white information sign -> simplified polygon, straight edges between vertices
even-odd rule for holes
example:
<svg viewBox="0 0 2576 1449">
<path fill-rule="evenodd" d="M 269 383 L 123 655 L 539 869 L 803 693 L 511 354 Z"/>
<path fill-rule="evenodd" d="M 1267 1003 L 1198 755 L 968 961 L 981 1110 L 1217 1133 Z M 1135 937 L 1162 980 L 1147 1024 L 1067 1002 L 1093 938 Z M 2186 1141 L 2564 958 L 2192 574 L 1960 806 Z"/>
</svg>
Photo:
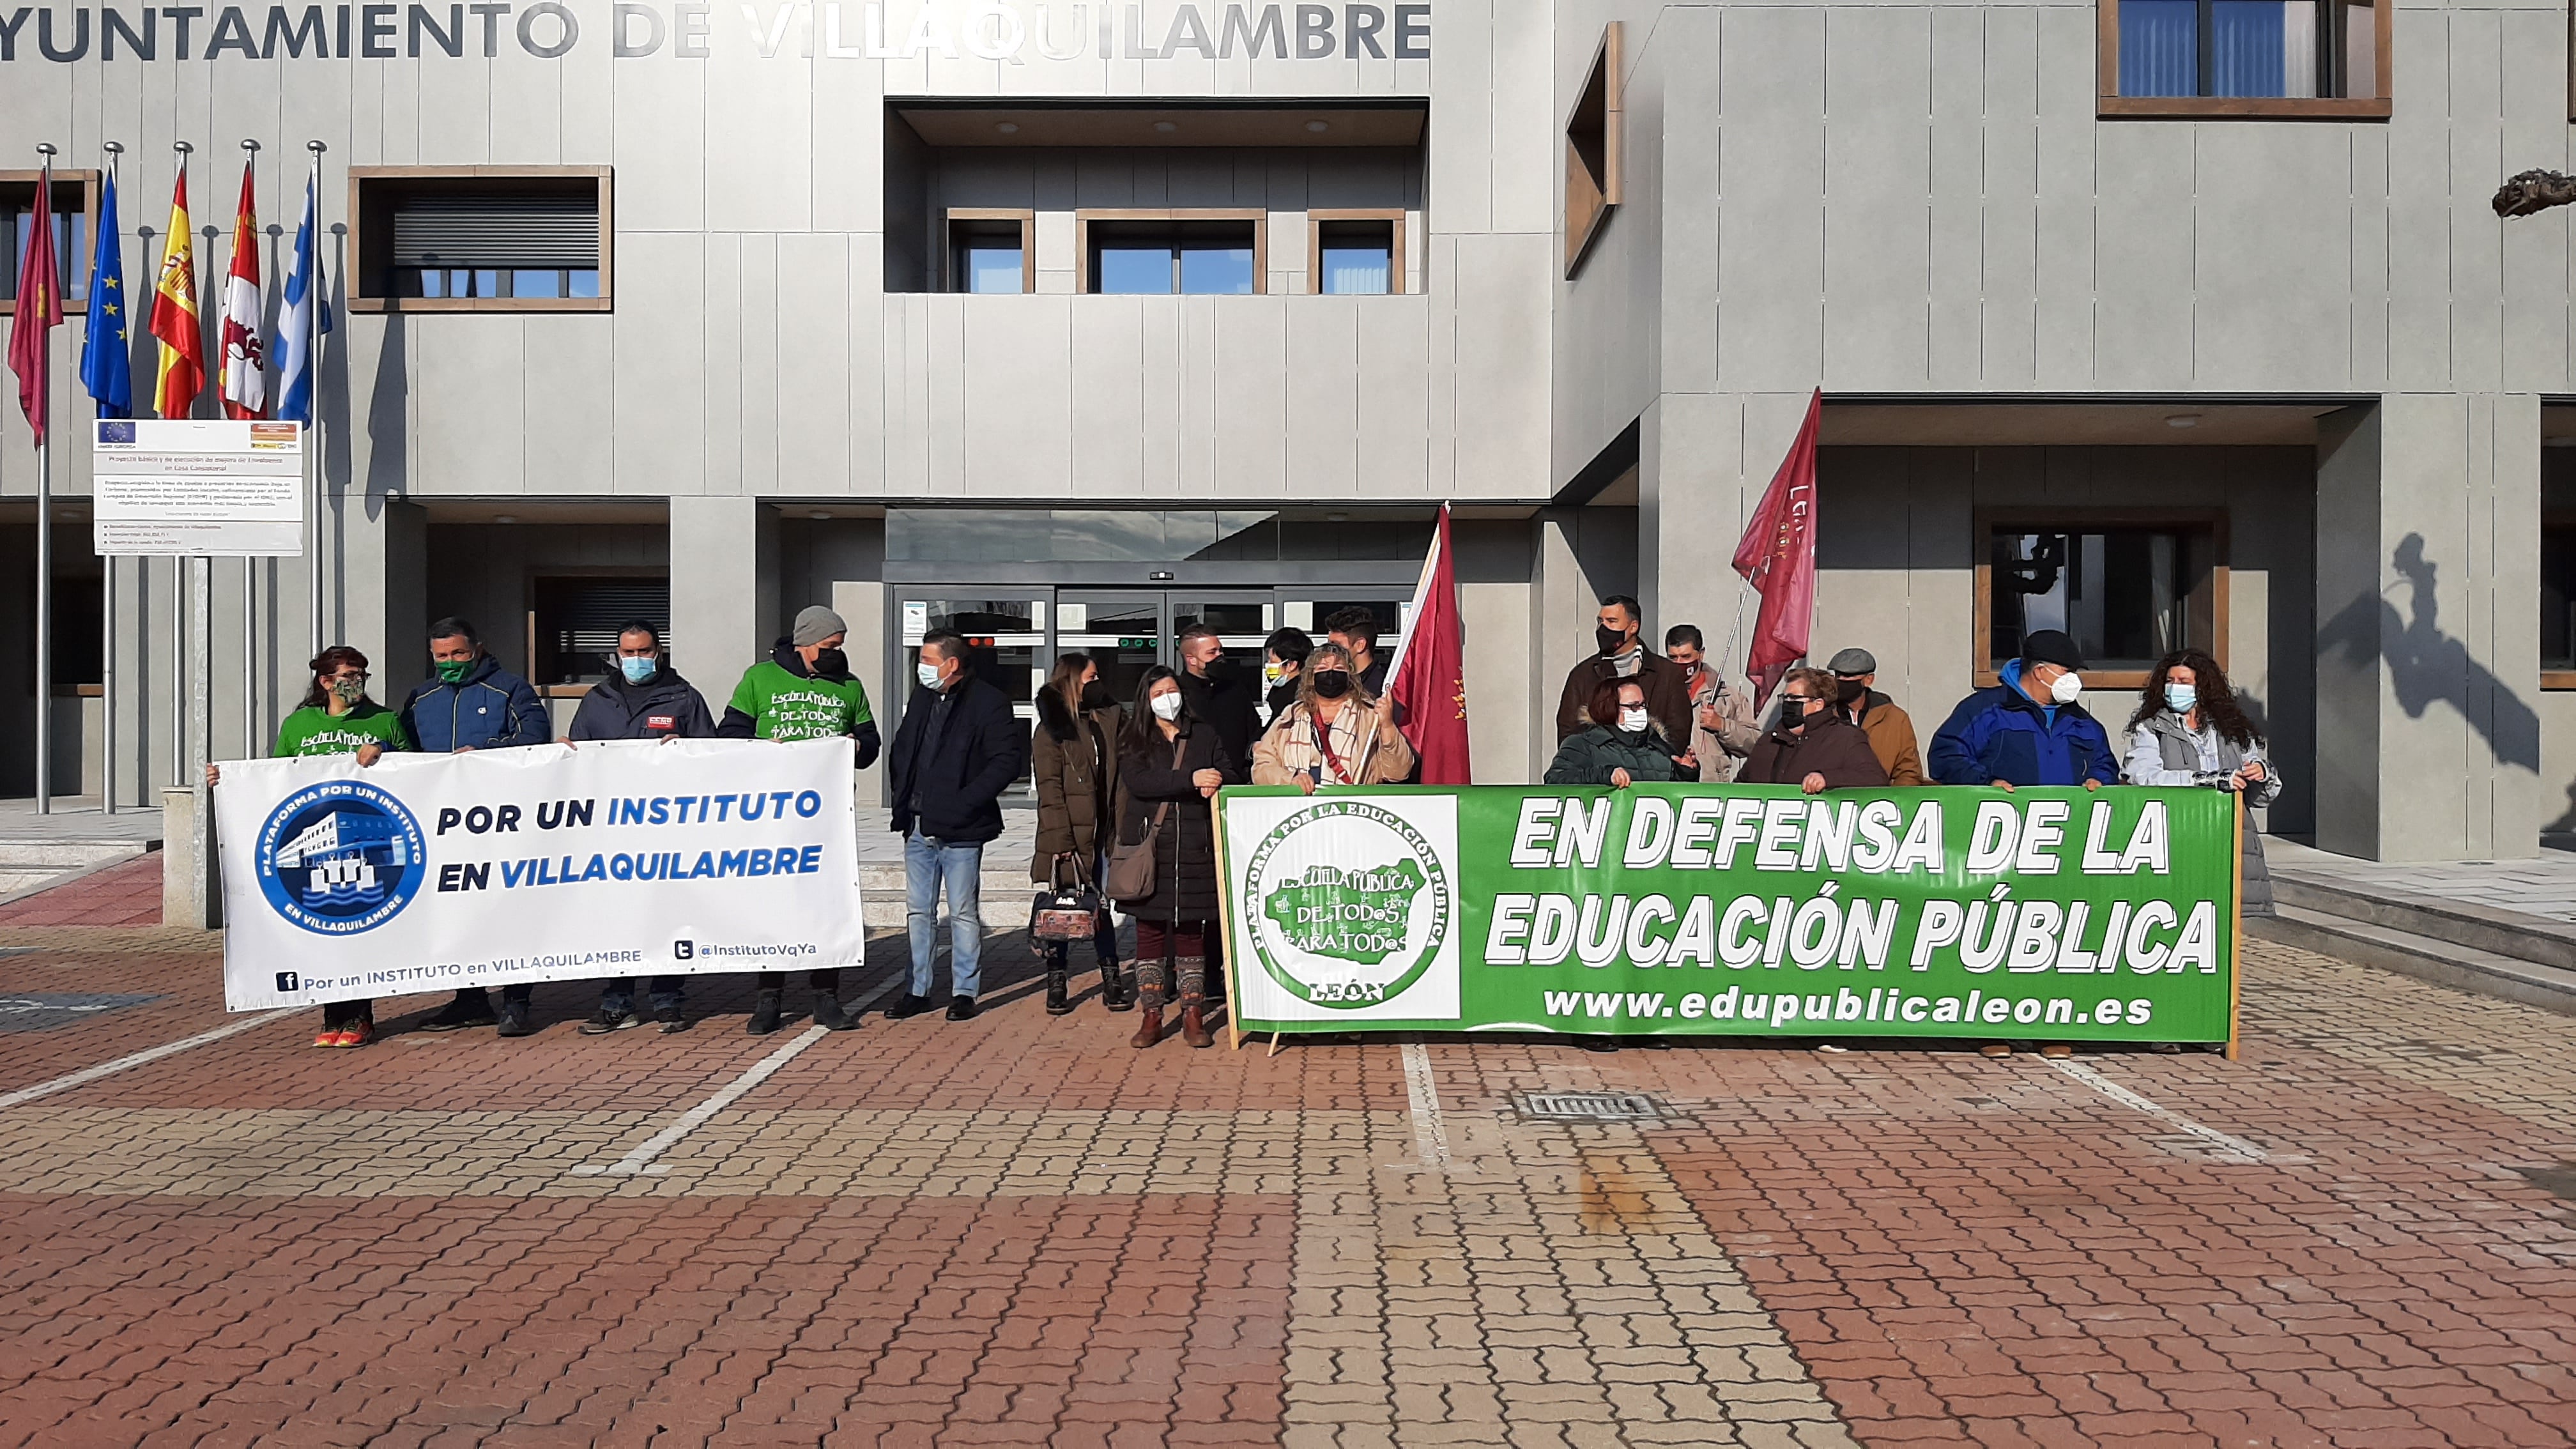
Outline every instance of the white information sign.
<svg viewBox="0 0 2576 1449">
<path fill-rule="evenodd" d="M 446 755 L 387 753 L 369 768 L 344 754 L 223 763 L 213 806 L 222 848 L 226 1004 L 233 1011 L 529 981 L 860 966 L 863 956 L 850 740 L 786 742 L 702 740 L 541 745 Z"/>
<path fill-rule="evenodd" d="M 303 552 L 304 494 L 303 425 L 291 421 L 96 420 L 93 467 L 94 550 L 100 555 L 295 556 Z"/>
</svg>

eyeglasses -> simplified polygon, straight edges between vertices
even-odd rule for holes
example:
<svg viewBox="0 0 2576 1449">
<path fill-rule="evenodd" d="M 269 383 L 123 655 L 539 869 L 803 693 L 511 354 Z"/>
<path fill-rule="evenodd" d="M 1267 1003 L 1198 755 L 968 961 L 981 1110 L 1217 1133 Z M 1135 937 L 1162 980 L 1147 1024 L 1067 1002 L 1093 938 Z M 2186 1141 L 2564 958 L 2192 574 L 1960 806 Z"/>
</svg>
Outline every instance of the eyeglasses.
<svg viewBox="0 0 2576 1449">
<path fill-rule="evenodd" d="M 1802 704 L 1815 701 L 1820 697 L 1803 694 L 1793 694 L 1783 693 L 1780 697 L 1785 703 Z"/>
</svg>

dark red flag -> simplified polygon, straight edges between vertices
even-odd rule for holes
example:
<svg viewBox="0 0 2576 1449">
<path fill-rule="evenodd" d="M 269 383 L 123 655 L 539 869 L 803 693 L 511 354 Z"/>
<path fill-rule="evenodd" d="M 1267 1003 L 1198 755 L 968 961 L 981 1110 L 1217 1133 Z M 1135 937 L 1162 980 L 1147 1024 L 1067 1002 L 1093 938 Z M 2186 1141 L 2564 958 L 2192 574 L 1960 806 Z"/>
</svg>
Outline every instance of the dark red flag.
<svg viewBox="0 0 2576 1449">
<path fill-rule="evenodd" d="M 1767 696 L 1785 672 L 1809 650 L 1815 587 L 1814 516 L 1817 447 L 1821 410 L 1821 389 L 1816 390 L 1795 440 L 1750 520 L 1732 562 L 1734 568 L 1761 596 L 1746 667 L 1758 696 Z"/>
<path fill-rule="evenodd" d="M 50 202 L 50 171 L 47 167 L 37 187 L 32 235 L 21 271 L 7 353 L 8 364 L 17 377 L 20 402 L 36 443 L 45 442 L 49 418 L 49 332 L 64 320 Z"/>
<path fill-rule="evenodd" d="M 1472 783 L 1463 665 L 1463 635 L 1452 556 L 1449 508 L 1444 505 L 1439 516 L 1434 541 L 1418 586 L 1411 625 L 1389 679 L 1389 697 L 1403 711 L 1403 732 L 1419 757 L 1423 785 L 1464 785 Z"/>
</svg>

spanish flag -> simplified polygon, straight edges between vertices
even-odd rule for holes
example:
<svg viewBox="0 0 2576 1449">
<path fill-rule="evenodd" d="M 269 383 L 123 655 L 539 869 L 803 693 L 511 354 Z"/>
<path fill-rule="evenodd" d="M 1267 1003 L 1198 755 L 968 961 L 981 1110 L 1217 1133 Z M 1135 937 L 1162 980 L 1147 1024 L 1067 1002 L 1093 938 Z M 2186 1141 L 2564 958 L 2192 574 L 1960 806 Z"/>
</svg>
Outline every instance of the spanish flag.
<svg viewBox="0 0 2576 1449">
<path fill-rule="evenodd" d="M 186 419 L 204 384 L 204 347 L 197 300 L 185 171 L 183 167 L 177 178 L 165 249 L 148 326 L 159 343 L 156 407 L 164 419 Z"/>
</svg>

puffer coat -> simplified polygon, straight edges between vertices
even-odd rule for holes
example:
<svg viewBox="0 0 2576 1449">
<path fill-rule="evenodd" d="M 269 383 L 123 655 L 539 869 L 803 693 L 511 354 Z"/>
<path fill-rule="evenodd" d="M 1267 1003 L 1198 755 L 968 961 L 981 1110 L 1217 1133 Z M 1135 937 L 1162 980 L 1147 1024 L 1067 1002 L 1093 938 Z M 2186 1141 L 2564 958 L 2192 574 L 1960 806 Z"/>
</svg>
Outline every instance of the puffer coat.
<svg viewBox="0 0 2576 1449">
<path fill-rule="evenodd" d="M 2243 817 L 2243 915 L 2268 918 L 2276 913 L 2261 838 L 2251 807 L 2271 805 L 2283 789 L 2278 770 L 2258 742 L 2244 748 L 2210 730 L 2196 737 L 2179 714 L 2162 709 L 2132 730 L 2126 770 L 2127 783 L 2137 785 L 2223 788 L 2224 782 L 2249 759 L 2264 763 L 2266 778 L 2247 789 Z M 2201 750 L 2206 741 L 2217 761 L 2216 771 L 2204 771 Z"/>
<path fill-rule="evenodd" d="M 1066 854 L 1078 862 L 1083 880 L 1095 877 L 1099 852 L 1106 843 L 1100 828 L 1100 803 L 1108 800 L 1114 813 L 1121 798 L 1116 745 L 1123 729 L 1124 714 L 1115 704 L 1076 714 L 1053 687 L 1041 687 L 1036 696 L 1038 719 L 1031 745 L 1038 815 L 1031 879 L 1047 884 L 1055 859 Z"/>
<path fill-rule="evenodd" d="M 1121 844 L 1141 841 L 1158 808 L 1171 806 L 1156 841 L 1155 888 L 1151 896 L 1121 903 L 1121 909 L 1138 918 L 1166 924 L 1212 922 L 1219 916 L 1212 806 L 1191 779 L 1200 770 L 1217 769 L 1229 785 L 1247 783 L 1213 727 L 1184 714 L 1175 762 L 1176 742 L 1164 740 L 1158 728 L 1149 730 L 1149 742 L 1139 745 L 1131 733 L 1122 739 L 1119 772 L 1126 795 L 1119 838 Z"/>
</svg>

